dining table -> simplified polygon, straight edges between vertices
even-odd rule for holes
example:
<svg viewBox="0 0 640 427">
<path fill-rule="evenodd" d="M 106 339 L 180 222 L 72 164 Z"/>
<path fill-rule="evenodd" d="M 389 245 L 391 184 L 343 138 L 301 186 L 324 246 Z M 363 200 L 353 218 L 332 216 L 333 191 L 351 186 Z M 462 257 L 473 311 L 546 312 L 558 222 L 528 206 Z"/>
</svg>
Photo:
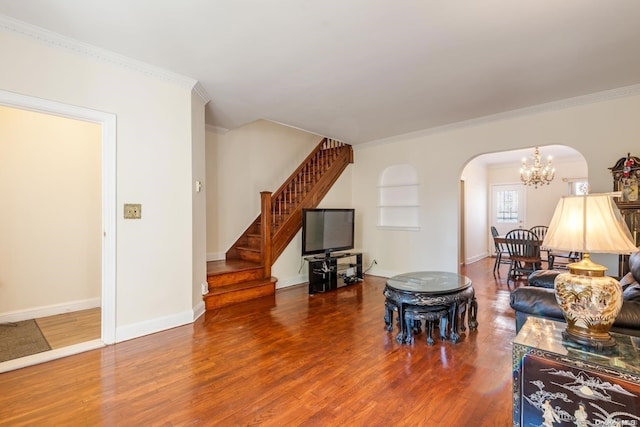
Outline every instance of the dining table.
<svg viewBox="0 0 640 427">
<path fill-rule="evenodd" d="M 525 244 L 531 246 L 525 251 L 529 254 L 540 257 L 541 253 L 546 250 L 542 246 L 543 241 L 538 239 L 511 239 L 511 243 L 521 244 Z M 509 250 L 507 243 L 509 239 L 507 239 L 505 235 L 494 236 L 494 242 L 499 245 L 505 245 L 506 249 Z M 529 263 L 525 263 L 524 268 L 527 269 L 533 269 L 533 270 L 541 268 L 541 263 L 537 266 L 540 268 L 535 268 Z M 541 261 L 546 261 L 548 264 L 548 259 L 542 259 L 541 257 Z"/>
</svg>

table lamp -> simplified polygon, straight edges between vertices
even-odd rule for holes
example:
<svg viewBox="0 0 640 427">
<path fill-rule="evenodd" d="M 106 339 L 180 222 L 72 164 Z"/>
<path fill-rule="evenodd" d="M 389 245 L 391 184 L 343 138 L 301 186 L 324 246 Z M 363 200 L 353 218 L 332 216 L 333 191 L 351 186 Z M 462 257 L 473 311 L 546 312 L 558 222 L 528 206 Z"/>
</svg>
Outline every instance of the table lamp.
<svg viewBox="0 0 640 427">
<path fill-rule="evenodd" d="M 629 230 L 612 198 L 615 193 L 580 196 L 568 196 L 561 198 L 554 213 L 542 246 L 553 250 L 581 252 L 583 256 L 582 260 L 568 265 L 569 272 L 562 273 L 557 276 L 554 283 L 556 299 L 562 310 L 567 326 L 563 336 L 565 340 L 596 351 L 606 349 L 615 346 L 615 342 L 608 332 L 622 307 L 622 290 L 619 282 L 612 277 L 605 276 L 606 267 L 595 263 L 590 258 L 590 253 L 607 253 L 628 254 L 637 250 Z"/>
</svg>

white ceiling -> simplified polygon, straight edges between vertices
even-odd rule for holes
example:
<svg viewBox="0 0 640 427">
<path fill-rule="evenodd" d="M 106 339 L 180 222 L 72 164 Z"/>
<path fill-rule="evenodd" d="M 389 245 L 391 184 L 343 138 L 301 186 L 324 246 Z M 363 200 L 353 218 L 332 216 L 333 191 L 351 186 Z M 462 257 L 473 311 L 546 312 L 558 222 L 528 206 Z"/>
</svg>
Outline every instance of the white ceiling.
<svg viewBox="0 0 640 427">
<path fill-rule="evenodd" d="M 209 124 L 229 129 L 260 119 L 268 119 L 352 143 L 365 142 L 569 98 L 640 83 L 640 0 L 455 0 L 322 0 L 178 0 L 0 0 L 0 14 L 196 79 L 210 97 L 206 117 Z"/>
</svg>

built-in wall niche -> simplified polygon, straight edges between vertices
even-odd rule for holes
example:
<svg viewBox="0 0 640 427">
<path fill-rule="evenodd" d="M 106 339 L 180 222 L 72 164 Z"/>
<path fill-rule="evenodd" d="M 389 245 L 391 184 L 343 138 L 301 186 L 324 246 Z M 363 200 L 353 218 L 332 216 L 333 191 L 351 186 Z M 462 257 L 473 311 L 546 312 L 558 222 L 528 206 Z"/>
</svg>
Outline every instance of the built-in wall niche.
<svg viewBox="0 0 640 427">
<path fill-rule="evenodd" d="M 378 189 L 378 227 L 382 228 L 412 230 L 416 230 L 420 228 L 419 219 L 419 208 L 420 208 L 418 187 L 419 185 L 418 174 L 416 168 L 409 164 L 399 164 L 390 166 L 383 170 L 380 175 Z"/>
</svg>

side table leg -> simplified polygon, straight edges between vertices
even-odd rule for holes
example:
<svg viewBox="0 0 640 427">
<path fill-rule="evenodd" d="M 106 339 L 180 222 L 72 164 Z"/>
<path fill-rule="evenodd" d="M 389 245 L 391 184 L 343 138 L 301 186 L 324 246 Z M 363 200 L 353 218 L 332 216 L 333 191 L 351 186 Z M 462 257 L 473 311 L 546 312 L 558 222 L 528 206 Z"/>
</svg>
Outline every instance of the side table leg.
<svg viewBox="0 0 640 427">
<path fill-rule="evenodd" d="M 469 301 L 465 300 L 460 302 L 460 306 L 458 310 L 460 317 L 459 323 L 461 332 L 466 332 L 465 319 L 467 312 L 467 308 L 468 302 Z"/>
<path fill-rule="evenodd" d="M 414 320 L 412 324 L 412 330 L 414 335 L 420 334 L 422 327 L 422 322 L 419 320 Z"/>
<path fill-rule="evenodd" d="M 385 302 L 385 317 L 384 315 L 385 328 L 388 332 L 393 330 L 393 308 L 389 302 Z"/>
<path fill-rule="evenodd" d="M 407 313 L 406 311 L 404 315 L 405 317 L 405 332 L 406 334 L 403 342 L 407 344 L 413 344 L 414 342 L 413 327 L 415 320 L 412 312 Z"/>
<path fill-rule="evenodd" d="M 398 322 L 400 326 L 400 333 L 397 335 L 396 340 L 398 343 L 402 343 L 406 342 L 407 333 L 406 328 L 407 330 L 405 315 L 405 308 L 403 303 L 398 304 Z"/>
<path fill-rule="evenodd" d="M 454 302 L 450 308 L 449 315 L 451 322 L 451 330 L 449 338 L 452 343 L 457 343 L 459 339 L 458 330 L 458 323 L 457 319 L 458 303 Z"/>
<path fill-rule="evenodd" d="M 431 346 L 435 345 L 434 344 L 434 339 L 432 338 L 432 334 L 434 326 L 434 320 L 427 320 L 426 323 L 426 335 L 427 333 L 426 343 Z"/>
<path fill-rule="evenodd" d="M 469 327 L 472 331 L 473 330 L 477 329 L 478 324 L 477 319 L 477 311 L 478 307 L 476 298 L 473 296 L 470 303 L 469 312 Z"/>
<path fill-rule="evenodd" d="M 448 326 L 448 315 L 444 315 L 440 320 L 440 337 L 442 341 L 446 341 L 448 338 L 447 330 Z"/>
</svg>

